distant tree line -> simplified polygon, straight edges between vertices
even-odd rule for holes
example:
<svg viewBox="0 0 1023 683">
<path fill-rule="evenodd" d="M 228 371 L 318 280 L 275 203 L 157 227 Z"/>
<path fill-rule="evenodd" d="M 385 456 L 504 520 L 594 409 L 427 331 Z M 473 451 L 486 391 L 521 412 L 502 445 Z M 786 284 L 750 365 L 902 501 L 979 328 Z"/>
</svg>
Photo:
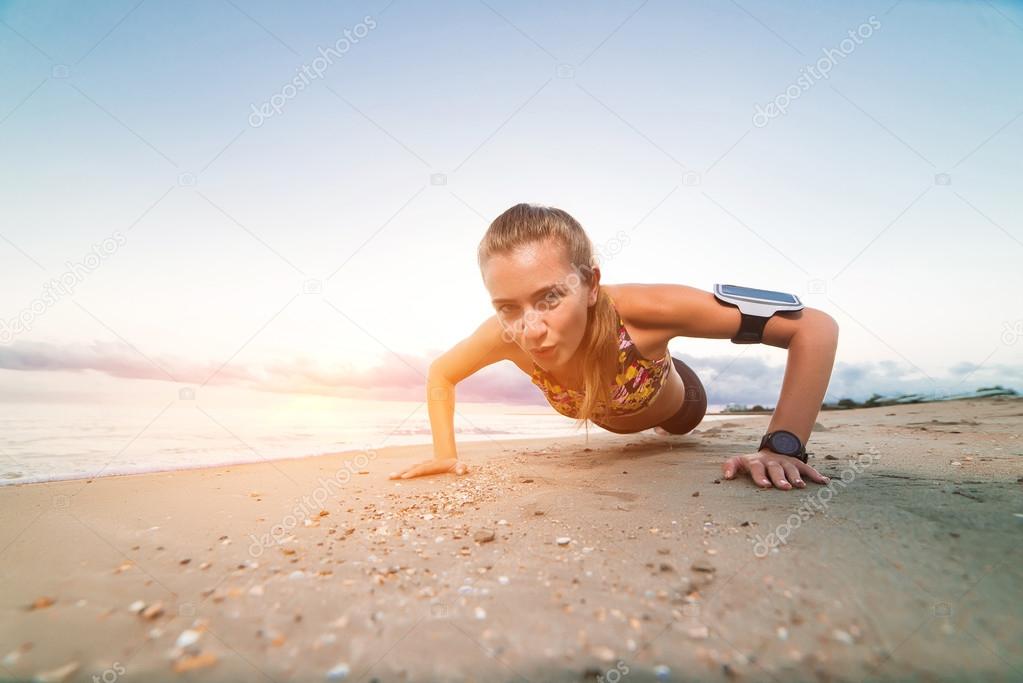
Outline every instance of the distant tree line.
<svg viewBox="0 0 1023 683">
<path fill-rule="evenodd" d="M 843 398 L 834 403 L 823 402 L 820 410 L 843 410 L 847 409 L 877 407 L 905 404 L 934 402 L 944 400 L 956 400 L 972 398 L 985 398 L 995 396 L 1020 396 L 1015 390 L 997 385 L 989 387 L 981 387 L 972 393 L 966 392 L 954 396 L 942 397 L 920 394 L 905 394 L 886 398 L 880 394 L 874 393 L 864 401 L 859 401 L 849 398 Z M 746 404 L 730 403 L 721 411 L 725 413 L 760 413 L 773 412 L 774 406 L 766 407 L 760 404 L 756 404 L 751 407 Z"/>
</svg>

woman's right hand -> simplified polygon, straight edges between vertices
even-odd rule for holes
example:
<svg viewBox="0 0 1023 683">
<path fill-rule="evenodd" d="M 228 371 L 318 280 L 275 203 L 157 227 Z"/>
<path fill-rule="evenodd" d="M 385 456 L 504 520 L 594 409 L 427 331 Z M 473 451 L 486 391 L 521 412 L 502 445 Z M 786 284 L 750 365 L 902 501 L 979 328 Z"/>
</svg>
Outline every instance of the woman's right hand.
<svg viewBox="0 0 1023 683">
<path fill-rule="evenodd" d="M 406 479 L 414 477 L 452 472 L 457 475 L 466 474 L 469 470 L 465 462 L 461 461 L 456 458 L 440 459 L 434 458 L 408 467 L 403 470 L 396 472 L 392 472 L 389 477 L 391 479 Z"/>
</svg>

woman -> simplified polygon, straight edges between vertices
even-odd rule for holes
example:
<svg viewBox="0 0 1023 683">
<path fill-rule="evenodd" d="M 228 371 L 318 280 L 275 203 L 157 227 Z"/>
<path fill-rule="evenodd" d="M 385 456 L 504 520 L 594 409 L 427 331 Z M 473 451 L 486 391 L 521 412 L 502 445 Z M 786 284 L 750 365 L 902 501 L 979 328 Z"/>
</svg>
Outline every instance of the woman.
<svg viewBox="0 0 1023 683">
<path fill-rule="evenodd" d="M 683 285 L 663 284 L 602 285 L 591 241 L 577 221 L 561 209 L 518 203 L 493 221 L 479 245 L 477 261 L 496 312 L 471 335 L 431 363 L 427 389 L 435 458 L 390 475 L 401 479 L 447 472 L 463 474 L 469 470 L 457 457 L 453 426 L 455 385 L 482 368 L 502 360 L 512 360 L 541 389 L 552 406 L 561 413 L 621 434 L 654 428 L 660 434 L 686 434 L 698 425 L 706 412 L 706 396 L 699 378 L 684 362 L 669 355 L 666 344 L 676 336 L 732 339 L 740 325 L 739 309 L 719 303 L 712 293 Z M 806 444 L 828 384 L 837 347 L 838 325 L 824 312 L 806 307 L 799 311 L 775 313 L 768 321 L 762 334 L 763 343 L 790 350 L 779 401 L 767 431 L 788 430 Z M 799 459 L 766 448 L 728 458 L 722 466 L 725 479 L 731 479 L 739 472 L 747 472 L 758 486 L 788 489 L 805 487 L 803 476 L 823 485 L 830 480 Z"/>
</svg>

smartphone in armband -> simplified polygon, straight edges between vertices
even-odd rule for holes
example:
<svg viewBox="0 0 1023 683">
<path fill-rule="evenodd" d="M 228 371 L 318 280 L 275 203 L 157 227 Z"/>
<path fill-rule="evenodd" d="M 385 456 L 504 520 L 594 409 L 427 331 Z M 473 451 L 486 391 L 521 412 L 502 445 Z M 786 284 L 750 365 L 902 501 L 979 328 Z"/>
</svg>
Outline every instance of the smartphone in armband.
<svg viewBox="0 0 1023 683">
<path fill-rule="evenodd" d="M 735 306 L 739 309 L 741 316 L 740 328 L 731 341 L 738 344 L 760 343 L 767 320 L 779 311 L 800 311 L 804 306 L 798 296 L 790 293 L 726 284 L 714 284 L 713 293 L 722 304 Z"/>
</svg>

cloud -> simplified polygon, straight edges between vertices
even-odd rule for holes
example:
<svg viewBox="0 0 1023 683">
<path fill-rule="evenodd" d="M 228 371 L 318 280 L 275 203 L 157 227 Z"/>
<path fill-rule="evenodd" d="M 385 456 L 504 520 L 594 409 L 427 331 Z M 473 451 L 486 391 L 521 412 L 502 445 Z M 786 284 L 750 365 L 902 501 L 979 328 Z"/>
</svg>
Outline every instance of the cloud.
<svg viewBox="0 0 1023 683">
<path fill-rule="evenodd" d="M 42 342 L 17 341 L 11 346 L 0 346 L 0 369 L 28 372 L 97 372 L 116 378 L 172 381 L 187 385 L 230 385 L 271 392 L 322 395 L 380 400 L 419 401 L 425 398 L 427 373 L 432 357 L 403 354 L 388 354 L 361 364 L 344 363 L 328 367 L 302 356 L 264 364 L 212 363 L 202 364 L 171 357 L 152 357 L 123 342 L 94 342 L 90 344 L 55 345 Z M 509 362 L 489 367 L 458 384 L 456 391 L 459 400 L 474 402 L 503 402 L 521 404 L 544 404 L 542 396 Z"/>
<path fill-rule="evenodd" d="M 100 342 L 61 346 L 40 342 L 18 341 L 10 346 L 0 347 L 0 369 L 27 372 L 97 372 L 116 378 L 173 381 L 187 385 L 233 385 L 268 392 L 323 395 L 381 400 L 419 401 L 425 398 L 427 372 L 434 355 L 389 354 L 361 364 L 341 363 L 327 367 L 304 356 L 262 364 L 218 363 L 197 363 L 170 357 L 152 357 L 123 342 Z M 885 360 L 876 362 L 836 363 L 825 399 L 829 403 L 845 397 L 863 401 L 875 393 L 888 396 L 910 393 L 964 392 L 995 384 L 1020 390 L 1023 385 L 1023 366 L 961 362 L 952 365 L 944 375 L 929 377 L 908 363 Z M 762 359 L 721 355 L 698 357 L 681 353 L 673 353 L 693 368 L 708 391 L 708 402 L 713 405 L 732 403 L 776 405 L 785 372 L 785 364 L 771 365 Z M 487 367 L 457 385 L 456 394 L 459 401 L 541 405 L 546 403 L 538 388 L 510 361 Z"/>
<path fill-rule="evenodd" d="M 891 361 L 880 361 L 873 363 L 837 363 L 828 390 L 829 397 L 863 400 L 875 393 L 885 396 L 917 393 L 926 394 L 954 394 L 971 392 L 980 388 L 996 385 L 1021 391 L 1023 387 L 1023 365 L 1013 365 L 994 363 L 977 364 L 965 361 L 955 363 L 943 373 L 926 373 L 910 364 Z"/>
<path fill-rule="evenodd" d="M 824 401 L 831 403 L 845 397 L 863 401 L 875 393 L 885 396 L 919 393 L 926 394 L 964 393 L 998 384 L 1006 388 L 1023 389 L 1023 365 L 956 363 L 943 373 L 925 373 L 909 363 L 890 360 L 872 362 L 835 362 Z M 760 358 L 718 356 L 702 357 L 673 353 L 692 367 L 707 390 L 709 403 L 720 405 L 732 403 L 776 405 L 784 378 L 785 364 L 770 365 Z"/>
</svg>

